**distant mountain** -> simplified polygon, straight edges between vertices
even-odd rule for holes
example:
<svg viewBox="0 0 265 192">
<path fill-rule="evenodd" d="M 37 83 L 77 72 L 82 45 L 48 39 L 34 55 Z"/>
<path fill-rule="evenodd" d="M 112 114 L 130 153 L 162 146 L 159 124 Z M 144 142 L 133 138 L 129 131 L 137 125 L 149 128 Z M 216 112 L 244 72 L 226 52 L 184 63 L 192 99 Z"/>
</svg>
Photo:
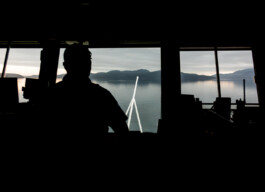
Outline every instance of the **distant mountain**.
<svg viewBox="0 0 265 192">
<path fill-rule="evenodd" d="M 181 72 L 181 79 L 183 82 L 198 81 L 214 80 L 217 79 L 213 76 L 201 75 L 189 73 L 185 73 Z"/>
<path fill-rule="evenodd" d="M 94 80 L 110 81 L 111 80 L 135 80 L 136 76 L 140 76 L 138 77 L 142 80 L 140 81 L 145 81 L 160 82 L 161 80 L 161 71 L 157 71 L 151 72 L 147 70 L 143 69 L 139 69 L 141 70 L 129 71 L 121 71 L 117 70 L 106 72 L 102 72 L 89 75 L 91 79 Z M 239 70 L 232 73 L 224 74 L 220 74 L 221 81 L 222 80 L 231 80 L 229 81 L 241 80 L 245 79 L 249 81 L 252 81 L 254 77 L 254 70 L 251 68 L 247 68 L 249 69 Z M 216 75 L 209 76 L 205 75 L 200 75 L 193 73 L 187 73 L 181 72 L 181 80 L 184 82 L 201 81 L 212 80 L 216 80 Z"/>
<path fill-rule="evenodd" d="M 140 69 L 140 70 L 131 71 L 127 70 L 123 71 L 116 70 L 107 72 L 103 72 L 92 74 L 90 76 L 91 80 L 99 80 L 104 81 L 117 80 L 121 80 L 130 81 L 130 80 L 134 81 L 136 78 L 136 76 L 140 76 L 138 77 L 143 81 L 160 81 L 160 71 L 156 71 L 152 72 L 149 71 L 144 69 Z"/>
<path fill-rule="evenodd" d="M 117 70 L 113 71 L 91 74 L 90 77 L 93 80 L 109 81 L 112 80 L 121 80 L 132 81 L 136 79 L 136 76 L 139 76 L 139 79 L 142 81 L 161 82 L 161 71 L 155 71 L 151 72 L 147 70 L 143 69 L 139 69 L 141 70 L 131 71 L 121 71 Z M 211 76 L 201 75 L 185 73 L 183 73 L 182 71 L 181 76 L 182 81 L 197 81 L 210 80 L 214 80 L 215 78 Z"/>
<path fill-rule="evenodd" d="M 232 73 L 222 74 L 220 74 L 220 79 L 223 80 L 229 80 L 233 81 L 238 80 L 242 80 L 244 79 L 250 81 L 254 81 L 254 70 L 251 68 L 246 68 L 248 69 L 239 70 Z M 215 77 L 215 75 L 212 76 Z"/>
<path fill-rule="evenodd" d="M 29 78 L 38 79 L 39 77 L 39 75 L 30 75 L 32 76 L 28 76 L 25 78 Z"/>
<path fill-rule="evenodd" d="M 64 74 L 59 74 L 58 73 L 57 78 L 62 78 L 66 75 Z"/>
<path fill-rule="evenodd" d="M 149 70 L 143 69 L 138 69 L 140 70 L 129 71 L 131 70 L 126 70 L 122 71 L 118 70 L 114 70 L 107 72 L 91 73 L 90 76 L 91 81 L 92 80 L 105 81 L 135 81 L 137 75 L 141 81 L 150 82 L 161 82 L 161 71 L 156 71 L 150 72 Z M 250 69 L 239 70 L 232 73 L 224 74 L 220 74 L 221 81 L 222 80 L 226 80 L 233 81 L 246 79 L 248 82 L 252 82 L 254 77 L 254 71 L 252 68 L 248 68 Z M 193 73 L 187 73 L 181 72 L 181 78 L 182 82 L 204 81 L 211 80 L 216 80 L 216 75 L 209 76 L 205 75 L 200 75 Z M 60 74 L 56 76 L 58 77 L 56 78 L 62 78 L 66 75 L 64 74 Z M 39 76 L 29 76 L 35 78 Z M 20 77 L 23 78 L 23 76 Z"/>
<path fill-rule="evenodd" d="M 25 77 L 19 74 L 13 73 L 7 73 L 6 72 L 5 77 L 14 78 L 23 78 Z M 0 73 L 0 77 L 2 74 L 3 73 Z"/>
</svg>

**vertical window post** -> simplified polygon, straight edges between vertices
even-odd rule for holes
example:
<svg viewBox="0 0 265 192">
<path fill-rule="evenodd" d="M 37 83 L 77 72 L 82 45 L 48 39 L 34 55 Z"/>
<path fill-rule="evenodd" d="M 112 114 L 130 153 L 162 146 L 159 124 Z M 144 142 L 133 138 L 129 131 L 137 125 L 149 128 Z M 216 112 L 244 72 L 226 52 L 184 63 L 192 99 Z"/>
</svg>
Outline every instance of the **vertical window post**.
<svg viewBox="0 0 265 192">
<path fill-rule="evenodd" d="M 218 96 L 220 99 L 221 95 L 221 91 L 220 80 L 219 70 L 218 55 L 217 49 L 215 46 L 214 50 L 215 54 L 215 58 L 216 72 L 217 84 L 218 92 Z"/>
<path fill-rule="evenodd" d="M 179 48 L 178 44 L 173 41 L 166 40 L 161 43 L 161 101 L 162 99 L 161 106 L 161 114 L 162 120 L 159 121 L 159 125 L 158 132 L 169 133 L 173 131 L 176 132 L 174 124 L 177 120 L 178 115 L 178 109 L 179 100 L 181 93 L 181 89 L 180 66 L 180 57 Z"/>
<path fill-rule="evenodd" d="M 11 47 L 11 43 L 9 40 L 8 45 L 6 51 L 4 63 L 2 72 L 1 77 L 2 78 L 6 77 L 5 76 L 6 67 L 8 59 L 10 47 Z"/>
<path fill-rule="evenodd" d="M 48 87 L 56 83 L 56 79 L 57 73 L 58 64 L 60 49 L 60 45 L 58 40 L 52 38 L 42 43 L 44 46 L 42 51 L 41 52 L 41 63 L 39 77 L 44 87 Z"/>
<path fill-rule="evenodd" d="M 263 66 L 264 62 L 264 54 L 265 50 L 264 46 L 263 46 L 259 44 L 256 44 L 252 46 L 252 54 L 254 67 L 255 77 L 255 81 L 257 88 L 258 99 L 260 106 L 261 107 L 264 112 L 265 110 L 265 91 L 264 87 L 265 85 L 264 70 Z"/>
</svg>

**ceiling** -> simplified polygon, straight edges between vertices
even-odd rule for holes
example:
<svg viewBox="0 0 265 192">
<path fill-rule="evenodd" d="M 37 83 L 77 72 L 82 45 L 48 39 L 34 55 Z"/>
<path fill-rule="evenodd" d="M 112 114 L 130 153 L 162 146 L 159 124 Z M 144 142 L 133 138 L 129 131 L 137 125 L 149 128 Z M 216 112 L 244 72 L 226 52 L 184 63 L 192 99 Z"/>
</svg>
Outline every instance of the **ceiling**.
<svg viewBox="0 0 265 192">
<path fill-rule="evenodd" d="M 245 46 L 262 41 L 264 35 L 263 24 L 263 13 L 261 5 L 243 4 L 231 4 L 231 1 L 219 3 L 191 1 L 178 2 L 165 0 L 155 1 L 143 0 L 125 1 L 93 0 L 43 1 L 45 0 L 28 3 L 24 2 L 16 3 L 12 1 L 5 3 L 0 3 L 1 7 L 6 11 L 2 13 L 2 28 L 0 32 L 0 41 L 37 41 L 49 38 L 56 38 L 60 40 L 87 40 L 99 46 L 103 45 L 134 44 L 141 42 L 144 44 L 156 44 L 161 41 L 167 40 L 176 42 L 184 46 L 209 46 L 216 45 L 225 46 L 229 45 L 240 46 Z"/>
</svg>

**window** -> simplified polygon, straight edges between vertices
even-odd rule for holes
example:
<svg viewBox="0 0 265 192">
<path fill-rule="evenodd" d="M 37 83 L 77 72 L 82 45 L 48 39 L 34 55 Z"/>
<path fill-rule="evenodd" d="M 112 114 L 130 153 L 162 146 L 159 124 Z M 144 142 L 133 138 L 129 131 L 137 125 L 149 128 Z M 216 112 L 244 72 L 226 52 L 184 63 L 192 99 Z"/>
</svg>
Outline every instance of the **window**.
<svg viewBox="0 0 265 192">
<path fill-rule="evenodd" d="M 217 56 L 219 69 L 220 81 L 221 93 L 221 97 L 231 97 L 231 102 L 234 103 L 239 99 L 244 99 L 243 79 L 245 81 L 246 103 L 258 103 L 257 93 L 256 86 L 254 80 L 254 73 L 252 55 L 251 50 L 230 50 L 232 51 L 224 50 L 217 50 Z M 211 103 L 213 103 L 218 95 L 216 72 L 215 54 L 214 51 L 201 51 L 180 51 L 181 73 L 181 82 L 182 94 L 193 94 L 197 98 L 198 98 L 204 103 L 209 103 L 208 107 L 204 104 L 204 108 L 212 107 Z"/>
<path fill-rule="evenodd" d="M 40 67 L 40 53 L 41 49 L 34 48 L 30 49 L 30 48 L 25 49 L 19 48 L 10 48 L 9 53 L 8 60 L 6 68 L 5 77 L 14 77 L 18 78 L 18 84 L 19 102 L 27 102 L 27 99 L 24 99 L 23 94 L 22 87 L 25 86 L 25 78 L 27 77 L 34 78 L 38 78 L 39 71 Z M 6 49 L 2 48 L 4 49 L 0 49 L 1 66 L 1 70 L 3 69 L 3 65 L 5 57 Z"/>
<path fill-rule="evenodd" d="M 219 69 L 220 74 L 221 90 L 222 97 L 231 97 L 231 102 L 234 103 L 239 99 L 244 99 L 243 79 L 245 82 L 246 103 L 258 103 L 256 85 L 254 81 L 254 70 L 253 65 L 252 54 L 250 50 L 243 50 L 241 51 L 218 51 Z"/>
<path fill-rule="evenodd" d="M 193 94 L 195 97 L 200 99 L 204 103 L 212 103 L 217 96 L 216 72 L 215 65 L 215 60 L 213 51 L 180 51 L 181 74 L 181 84 L 182 94 Z"/>
<path fill-rule="evenodd" d="M 139 77 L 135 98 L 140 119 L 140 123 L 143 132 L 157 132 L 158 122 L 160 118 L 161 101 L 160 68 L 160 48 L 89 48 L 92 53 L 92 68 L 90 77 L 93 82 L 99 84 L 110 91 L 117 100 L 124 112 L 126 112 L 132 99 L 134 89 L 136 81 L 136 76 L 140 76 Z M 61 81 L 66 72 L 63 67 L 63 54 L 65 49 L 63 47 L 60 51 L 60 55 L 57 76 L 57 81 Z M 136 114 L 136 109 L 133 108 L 131 119 L 130 130 L 135 131 L 140 131 L 139 123 Z"/>
</svg>

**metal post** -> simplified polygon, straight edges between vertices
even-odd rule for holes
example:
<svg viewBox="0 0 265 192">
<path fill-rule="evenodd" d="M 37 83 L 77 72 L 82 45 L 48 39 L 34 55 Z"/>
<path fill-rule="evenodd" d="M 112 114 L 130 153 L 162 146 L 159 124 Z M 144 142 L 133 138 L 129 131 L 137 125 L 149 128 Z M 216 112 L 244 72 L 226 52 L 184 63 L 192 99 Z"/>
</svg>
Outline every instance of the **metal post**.
<svg viewBox="0 0 265 192">
<path fill-rule="evenodd" d="M 6 77 L 5 76 L 6 67 L 8 59 L 10 47 L 11 47 L 11 43 L 9 40 L 8 45 L 6 51 L 4 63 L 2 72 L 1 77 L 2 78 Z"/>
<path fill-rule="evenodd" d="M 217 49 L 215 46 L 214 50 L 215 54 L 215 58 L 216 70 L 217 83 L 218 93 L 218 97 L 221 98 L 221 91 L 220 80 L 219 69 L 218 56 Z"/>
<path fill-rule="evenodd" d="M 243 100 L 245 104 L 246 102 L 246 96 L 245 83 L 245 79 L 243 79 Z"/>
</svg>

